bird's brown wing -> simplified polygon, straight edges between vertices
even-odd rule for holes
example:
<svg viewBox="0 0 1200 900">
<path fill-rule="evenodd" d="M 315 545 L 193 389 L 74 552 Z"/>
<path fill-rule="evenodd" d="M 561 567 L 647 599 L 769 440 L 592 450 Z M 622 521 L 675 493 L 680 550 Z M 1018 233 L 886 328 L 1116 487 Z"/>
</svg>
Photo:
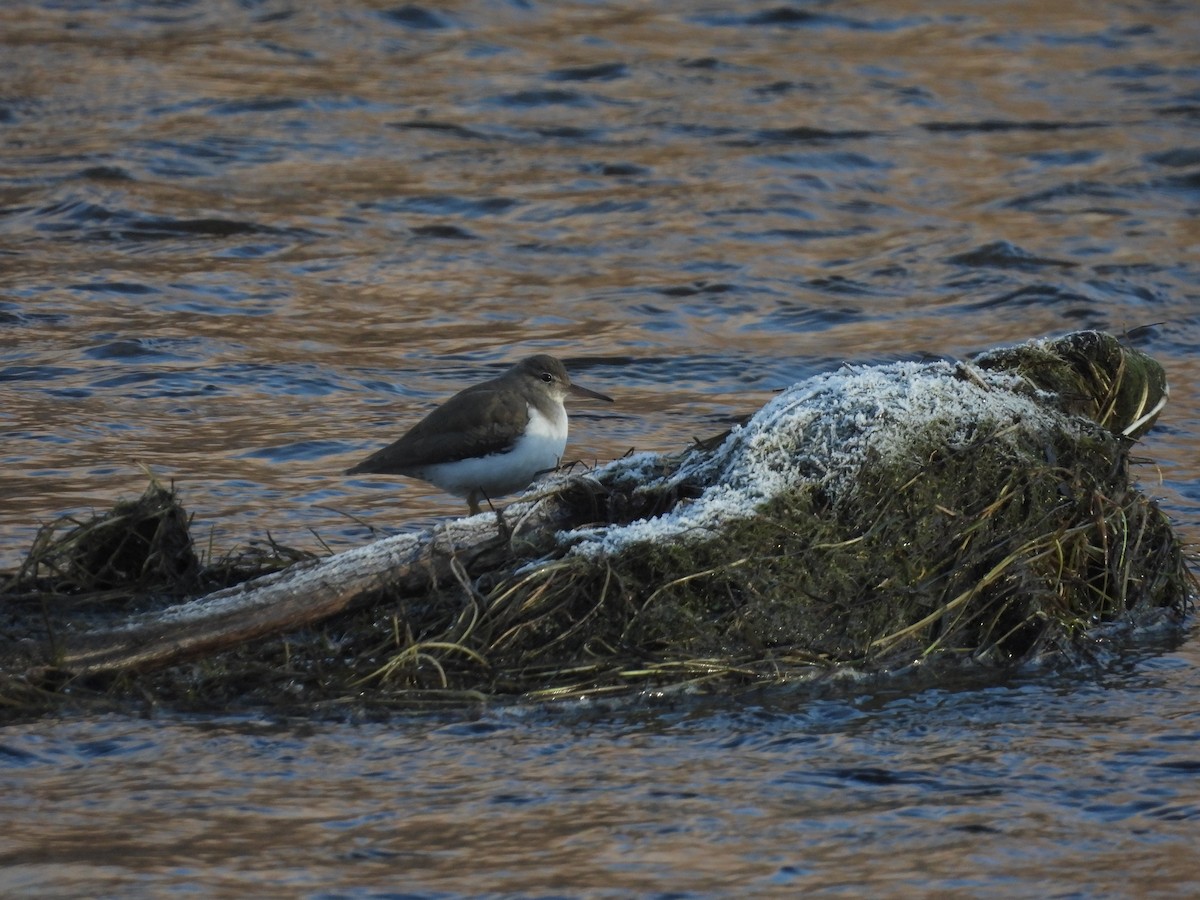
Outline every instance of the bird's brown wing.
<svg viewBox="0 0 1200 900">
<path fill-rule="evenodd" d="M 395 442 L 380 449 L 352 468 L 346 470 L 346 474 L 370 473 L 407 475 L 428 465 L 505 452 L 513 447 L 528 421 L 528 407 L 524 399 L 509 392 L 499 392 L 480 385 L 459 393 L 433 411 Z"/>
</svg>

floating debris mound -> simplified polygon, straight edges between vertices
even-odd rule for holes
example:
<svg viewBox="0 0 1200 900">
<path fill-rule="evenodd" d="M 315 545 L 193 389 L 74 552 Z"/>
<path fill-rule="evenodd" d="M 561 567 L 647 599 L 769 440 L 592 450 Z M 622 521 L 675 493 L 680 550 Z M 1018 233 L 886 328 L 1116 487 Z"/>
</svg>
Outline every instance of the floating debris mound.
<svg viewBox="0 0 1200 900">
<path fill-rule="evenodd" d="M 1153 360 L 1107 334 L 1083 332 L 983 354 L 969 363 L 933 362 L 846 368 L 794 385 L 729 433 L 675 455 L 637 454 L 583 474 L 551 478 L 506 508 L 284 569 L 173 607 L 98 629 L 67 621 L 0 652 L 9 685 L 102 683 L 184 705 L 333 703 L 408 707 L 502 697 L 553 699 L 621 692 L 823 679 L 837 672 L 883 673 L 942 664 L 1005 668 L 1034 659 L 1072 659 L 1116 626 L 1181 626 L 1197 586 L 1166 516 L 1131 481 L 1129 451 L 1151 425 L 1168 397 L 1164 372 Z"/>
<path fill-rule="evenodd" d="M 253 545 L 240 554 L 226 556 L 207 565 L 202 564 L 190 531 L 191 520 L 172 485 L 169 489 L 152 476 L 144 492 L 136 499 L 118 501 L 112 509 L 86 518 L 67 514 L 40 528 L 21 566 L 14 572 L 0 574 L 0 603 L 11 609 L 22 604 L 52 604 L 78 612 L 92 610 L 99 624 L 110 620 L 113 611 L 145 611 L 170 605 L 204 591 L 235 584 L 312 556 L 270 542 L 265 546 Z"/>
<path fill-rule="evenodd" d="M 199 564 L 189 530 L 189 518 L 173 492 L 153 479 L 142 496 L 135 500 L 120 500 L 111 511 L 85 519 L 67 515 L 40 529 L 21 569 L 10 578 L 11 585 L 62 596 L 87 596 L 93 599 L 109 590 L 125 600 L 163 587 L 180 594 L 198 587 Z"/>
</svg>

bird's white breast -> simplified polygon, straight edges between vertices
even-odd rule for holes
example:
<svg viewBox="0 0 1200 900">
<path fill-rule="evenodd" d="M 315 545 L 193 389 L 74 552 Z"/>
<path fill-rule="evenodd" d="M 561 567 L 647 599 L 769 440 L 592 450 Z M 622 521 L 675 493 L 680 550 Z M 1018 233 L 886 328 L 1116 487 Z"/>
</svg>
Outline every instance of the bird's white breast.
<svg viewBox="0 0 1200 900">
<path fill-rule="evenodd" d="M 548 417 L 532 405 L 528 405 L 529 419 L 524 434 L 509 451 L 478 458 L 428 466 L 422 476 L 445 491 L 464 496 L 481 488 L 489 497 L 497 497 L 523 489 L 531 483 L 540 472 L 557 467 L 565 448 L 568 426 L 565 409 L 560 404 L 552 417 Z"/>
</svg>

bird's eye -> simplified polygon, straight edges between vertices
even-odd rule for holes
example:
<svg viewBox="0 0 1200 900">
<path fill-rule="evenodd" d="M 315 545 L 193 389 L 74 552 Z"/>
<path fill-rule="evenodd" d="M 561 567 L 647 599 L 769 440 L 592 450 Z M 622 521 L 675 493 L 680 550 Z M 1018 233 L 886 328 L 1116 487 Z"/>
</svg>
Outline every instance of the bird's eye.
<svg viewBox="0 0 1200 900">
<path fill-rule="evenodd" d="M 554 379 L 552 374 L 548 372 L 541 372 L 540 378 L 543 382 L 548 384 L 552 382 Z"/>
</svg>

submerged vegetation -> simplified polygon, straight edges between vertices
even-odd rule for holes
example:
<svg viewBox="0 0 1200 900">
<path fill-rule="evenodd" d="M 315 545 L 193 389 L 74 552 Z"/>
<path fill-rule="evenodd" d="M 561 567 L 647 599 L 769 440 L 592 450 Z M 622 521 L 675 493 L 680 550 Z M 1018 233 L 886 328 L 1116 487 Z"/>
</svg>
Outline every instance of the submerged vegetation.
<svg viewBox="0 0 1200 900">
<path fill-rule="evenodd" d="M 0 601 L 7 609 L 0 696 L 19 711 L 82 697 L 137 698 L 189 708 L 218 708 L 242 701 L 284 708 L 413 707 L 505 697 L 545 700 L 619 692 L 760 684 L 948 665 L 1005 668 L 1034 659 L 1073 659 L 1113 625 L 1180 625 L 1196 588 L 1181 547 L 1162 511 L 1134 485 L 1130 472 L 1132 440 L 1149 428 L 1166 398 L 1166 380 L 1158 364 L 1107 335 L 1085 332 L 984 354 L 970 363 L 899 364 L 831 373 L 792 387 L 727 435 L 672 456 L 634 455 L 586 474 L 558 476 L 505 509 L 321 560 L 303 560 L 285 549 L 202 563 L 193 549 L 185 513 L 174 493 L 153 482 L 143 496 L 91 521 L 70 521 L 43 529 L 21 570 L 0 578 Z"/>
</svg>

